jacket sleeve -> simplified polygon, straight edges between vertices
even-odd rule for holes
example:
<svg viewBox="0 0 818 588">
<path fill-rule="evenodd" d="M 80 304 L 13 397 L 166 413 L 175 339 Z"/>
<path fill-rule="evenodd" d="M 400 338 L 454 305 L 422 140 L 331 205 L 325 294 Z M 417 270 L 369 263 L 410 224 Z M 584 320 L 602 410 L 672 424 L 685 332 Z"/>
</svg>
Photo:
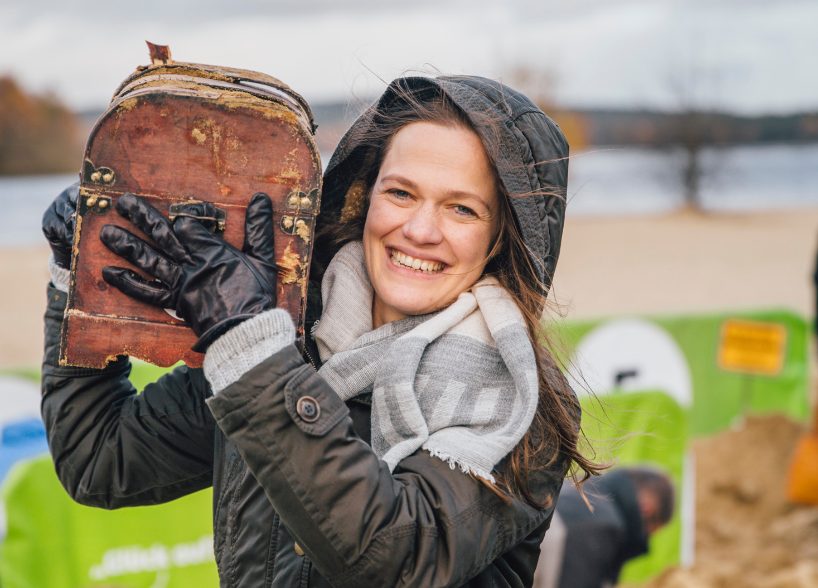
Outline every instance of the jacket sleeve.
<svg viewBox="0 0 818 588">
<path fill-rule="evenodd" d="M 42 414 L 47 432 L 49 446 L 59 479 L 70 495 L 79 503 L 107 508 L 164 503 L 212 484 L 214 421 L 204 401 L 210 390 L 200 370 L 178 368 L 147 387 L 139 395 L 129 382 L 130 362 L 122 356 L 101 370 L 60 366 L 58 362 L 60 331 L 67 295 L 49 286 L 49 299 L 45 319 L 45 349 L 42 370 Z"/>
<path fill-rule="evenodd" d="M 288 529 L 324 577 L 337 586 L 458 586 L 472 578 L 550 519 L 552 508 L 538 510 L 519 501 L 506 503 L 479 482 L 422 450 L 403 460 L 393 473 L 354 432 L 346 405 L 311 367 L 306 364 L 291 344 L 251 370 L 208 401 L 219 427 L 235 444 Z M 556 499 L 566 470 L 561 464 L 545 474 L 540 490 Z M 520 584 L 530 584 L 530 576 Z"/>
</svg>

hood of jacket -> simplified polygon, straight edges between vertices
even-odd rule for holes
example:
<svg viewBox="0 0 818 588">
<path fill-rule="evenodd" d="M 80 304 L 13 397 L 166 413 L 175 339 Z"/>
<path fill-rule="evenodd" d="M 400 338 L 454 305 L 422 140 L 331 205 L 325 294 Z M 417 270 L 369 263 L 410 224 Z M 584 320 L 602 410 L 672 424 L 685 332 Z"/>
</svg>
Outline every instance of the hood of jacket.
<svg viewBox="0 0 818 588">
<path fill-rule="evenodd" d="M 483 142 L 488 145 L 491 136 L 498 145 L 496 165 L 500 180 L 511 199 L 514 216 L 546 292 L 550 287 L 559 254 L 565 211 L 568 165 L 568 144 L 558 125 L 524 95 L 498 82 L 475 76 L 436 77 L 405 77 L 394 80 L 381 97 L 356 120 L 341 140 L 332 157 L 325 172 L 319 226 L 337 222 L 353 183 L 364 174 L 367 151 L 359 139 L 373 124 L 379 114 L 387 113 L 406 95 L 443 94 L 465 113 Z M 481 120 L 485 120 L 485 113 L 490 113 L 497 123 L 488 128 Z"/>
</svg>

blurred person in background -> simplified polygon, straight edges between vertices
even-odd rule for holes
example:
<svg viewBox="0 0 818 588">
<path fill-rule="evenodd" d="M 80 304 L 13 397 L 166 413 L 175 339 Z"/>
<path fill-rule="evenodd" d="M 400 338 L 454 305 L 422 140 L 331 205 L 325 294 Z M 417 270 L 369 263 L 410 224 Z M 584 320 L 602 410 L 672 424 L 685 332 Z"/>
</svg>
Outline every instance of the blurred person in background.
<svg viewBox="0 0 818 588">
<path fill-rule="evenodd" d="M 623 565 L 629 560 L 648 553 L 650 536 L 667 524 L 674 514 L 675 490 L 670 477 L 660 470 L 648 467 L 622 467 L 588 481 L 583 488 L 592 510 L 588 507 L 583 496 L 571 485 L 564 485 L 558 503 L 552 526 L 541 547 L 542 552 L 534 586 L 538 588 L 607 588 L 616 585 Z"/>
</svg>

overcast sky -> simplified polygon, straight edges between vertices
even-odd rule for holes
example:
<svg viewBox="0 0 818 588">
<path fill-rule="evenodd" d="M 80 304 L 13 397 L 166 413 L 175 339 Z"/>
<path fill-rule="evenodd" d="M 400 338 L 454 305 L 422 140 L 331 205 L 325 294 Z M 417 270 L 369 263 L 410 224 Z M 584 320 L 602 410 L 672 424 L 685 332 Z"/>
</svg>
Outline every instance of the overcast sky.
<svg viewBox="0 0 818 588">
<path fill-rule="evenodd" d="M 174 59 L 253 69 L 279 77 L 311 101 L 352 100 L 376 95 L 390 79 L 406 72 L 474 73 L 510 81 L 513 68 L 525 67 L 550 81 L 548 92 L 555 101 L 570 106 L 673 108 L 683 101 L 746 113 L 785 112 L 818 108 L 818 2 L 811 0 L 412 0 L 274 0 L 181 2 L 173 0 L 109 1 L 0 0 L 0 73 L 12 73 L 32 90 L 52 90 L 77 109 L 102 108 L 119 82 L 139 64 L 148 63 L 144 39 L 171 45 Z"/>
</svg>

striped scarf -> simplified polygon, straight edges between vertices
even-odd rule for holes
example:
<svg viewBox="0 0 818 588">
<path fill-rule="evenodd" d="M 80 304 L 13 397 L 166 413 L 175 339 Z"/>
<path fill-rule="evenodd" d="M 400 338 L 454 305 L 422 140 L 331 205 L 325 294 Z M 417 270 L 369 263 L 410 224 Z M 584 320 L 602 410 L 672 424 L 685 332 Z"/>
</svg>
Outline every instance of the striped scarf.
<svg viewBox="0 0 818 588">
<path fill-rule="evenodd" d="M 331 261 L 322 282 L 323 316 L 313 332 L 323 364 L 319 372 L 344 401 L 367 392 L 372 394 L 371 430 L 373 451 L 393 469 L 403 459 L 421 448 L 461 470 L 493 482 L 492 468 L 518 444 L 533 420 L 538 400 L 538 383 L 536 361 L 523 318 L 514 301 L 494 278 L 483 278 L 443 310 L 422 316 L 413 316 L 372 329 L 373 290 L 366 271 L 361 241 L 346 244 Z"/>
</svg>

